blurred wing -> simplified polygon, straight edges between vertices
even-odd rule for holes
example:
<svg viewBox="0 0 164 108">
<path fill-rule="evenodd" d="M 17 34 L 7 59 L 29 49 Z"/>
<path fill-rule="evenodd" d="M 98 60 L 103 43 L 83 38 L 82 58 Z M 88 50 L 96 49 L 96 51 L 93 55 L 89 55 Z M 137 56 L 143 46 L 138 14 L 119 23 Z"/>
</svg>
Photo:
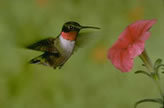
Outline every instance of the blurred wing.
<svg viewBox="0 0 164 108">
<path fill-rule="evenodd" d="M 45 52 L 58 53 L 58 51 L 54 45 L 54 40 L 57 38 L 49 38 L 42 40 L 35 43 L 26 47 L 29 49 L 36 50 Z"/>
<path fill-rule="evenodd" d="M 98 35 L 101 35 L 98 33 L 89 32 L 85 32 L 83 33 L 79 33 L 76 43 L 75 52 L 78 48 L 82 48 L 83 47 L 89 43 L 90 43 L 98 37 Z"/>
</svg>

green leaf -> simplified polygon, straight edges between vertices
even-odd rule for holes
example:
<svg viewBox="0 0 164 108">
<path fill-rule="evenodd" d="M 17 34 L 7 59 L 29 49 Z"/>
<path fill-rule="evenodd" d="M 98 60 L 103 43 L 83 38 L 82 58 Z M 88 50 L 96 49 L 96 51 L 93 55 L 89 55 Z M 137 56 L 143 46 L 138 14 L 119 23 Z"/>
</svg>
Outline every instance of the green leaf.
<svg viewBox="0 0 164 108">
<path fill-rule="evenodd" d="M 159 69 L 160 67 L 164 67 L 164 64 L 161 64 L 159 65 L 155 68 L 154 68 L 158 75 L 159 72 Z"/>
<path fill-rule="evenodd" d="M 157 69 L 161 67 L 164 67 L 164 64 L 161 64 L 156 67 Z"/>
<path fill-rule="evenodd" d="M 136 71 L 135 74 L 143 74 L 148 76 L 152 78 L 152 75 L 145 71 L 139 70 L 140 71 Z"/>
<path fill-rule="evenodd" d="M 137 102 L 136 103 L 134 107 L 135 108 L 140 104 L 143 103 L 147 102 L 151 102 L 161 104 L 163 105 L 163 103 L 162 99 L 158 98 L 156 99 L 144 99 Z"/>
<path fill-rule="evenodd" d="M 157 59 L 154 64 L 154 68 L 157 68 L 159 64 L 160 65 L 162 63 L 162 59 Z"/>
</svg>

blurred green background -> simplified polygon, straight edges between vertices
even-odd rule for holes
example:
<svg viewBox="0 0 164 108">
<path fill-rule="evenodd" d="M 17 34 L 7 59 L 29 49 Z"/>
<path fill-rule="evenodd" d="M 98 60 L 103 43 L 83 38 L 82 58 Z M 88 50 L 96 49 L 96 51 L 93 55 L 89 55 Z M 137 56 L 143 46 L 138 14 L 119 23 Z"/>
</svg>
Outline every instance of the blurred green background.
<svg viewBox="0 0 164 108">
<path fill-rule="evenodd" d="M 132 71 L 128 73 L 122 73 L 113 66 L 110 61 L 108 61 L 106 57 L 108 49 L 117 39 L 120 34 L 128 24 L 140 19 L 157 19 L 158 21 L 151 30 L 152 34 L 149 40 L 147 41 L 146 46 L 148 53 L 154 62 L 157 58 L 164 58 L 163 42 L 164 38 L 164 8 L 162 0 L 0 0 L 0 108 L 133 108 L 134 103 L 140 99 L 149 98 L 155 98 L 159 97 L 159 93 L 151 79 L 141 75 L 135 75 L 134 72 L 140 69 L 144 69 L 141 65 L 142 63 L 138 56 L 135 60 L 134 67 Z M 41 54 L 41 52 L 34 51 L 23 48 L 23 47 L 36 41 L 42 39 L 52 36 L 56 36 L 60 33 L 63 23 L 72 20 L 84 25 L 89 25 L 98 26 L 102 28 L 99 32 L 96 31 L 99 35 L 93 38 L 92 42 L 90 42 L 83 48 L 79 49 L 63 67 L 62 69 L 53 70 L 52 68 L 39 65 L 29 65 L 28 62 L 32 58 Z M 160 108 L 157 104 L 146 103 L 139 106 L 141 108 Z"/>
</svg>

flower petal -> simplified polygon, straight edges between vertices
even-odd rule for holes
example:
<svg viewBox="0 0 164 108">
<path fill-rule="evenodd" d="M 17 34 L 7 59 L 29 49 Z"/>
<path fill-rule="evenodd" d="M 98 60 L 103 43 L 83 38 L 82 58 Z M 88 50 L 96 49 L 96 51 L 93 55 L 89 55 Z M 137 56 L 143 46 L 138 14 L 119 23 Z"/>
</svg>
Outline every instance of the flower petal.
<svg viewBox="0 0 164 108">
<path fill-rule="evenodd" d="M 156 20 L 154 19 L 152 20 L 143 20 L 137 21 L 134 23 L 130 25 L 123 31 L 114 45 L 109 49 L 108 54 L 108 59 L 112 61 L 112 63 L 115 67 L 119 69 L 123 72 L 128 72 L 132 69 L 133 65 L 134 58 L 139 55 L 144 51 L 144 47 L 145 41 L 149 38 L 150 34 L 149 30 L 152 26 L 152 25 L 156 23 Z"/>
</svg>

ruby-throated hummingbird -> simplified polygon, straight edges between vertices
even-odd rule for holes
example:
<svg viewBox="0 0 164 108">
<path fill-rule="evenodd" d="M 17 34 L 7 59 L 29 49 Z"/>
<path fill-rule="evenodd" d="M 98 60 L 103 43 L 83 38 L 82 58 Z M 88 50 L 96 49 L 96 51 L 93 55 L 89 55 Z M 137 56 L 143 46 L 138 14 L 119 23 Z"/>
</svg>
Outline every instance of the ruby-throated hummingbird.
<svg viewBox="0 0 164 108">
<path fill-rule="evenodd" d="M 97 27 L 87 26 L 83 26 L 78 23 L 73 21 L 68 21 L 70 22 L 67 22 L 63 25 L 61 33 L 55 38 L 48 38 L 37 42 L 27 47 L 27 48 L 44 52 L 43 54 L 35 58 L 30 61 L 31 64 L 40 64 L 53 67 L 54 69 L 58 67 L 61 68 L 70 57 L 73 53 L 76 45 L 76 41 L 78 37 L 78 34 L 81 29 L 89 28 L 96 29 L 101 29 Z"/>
</svg>

